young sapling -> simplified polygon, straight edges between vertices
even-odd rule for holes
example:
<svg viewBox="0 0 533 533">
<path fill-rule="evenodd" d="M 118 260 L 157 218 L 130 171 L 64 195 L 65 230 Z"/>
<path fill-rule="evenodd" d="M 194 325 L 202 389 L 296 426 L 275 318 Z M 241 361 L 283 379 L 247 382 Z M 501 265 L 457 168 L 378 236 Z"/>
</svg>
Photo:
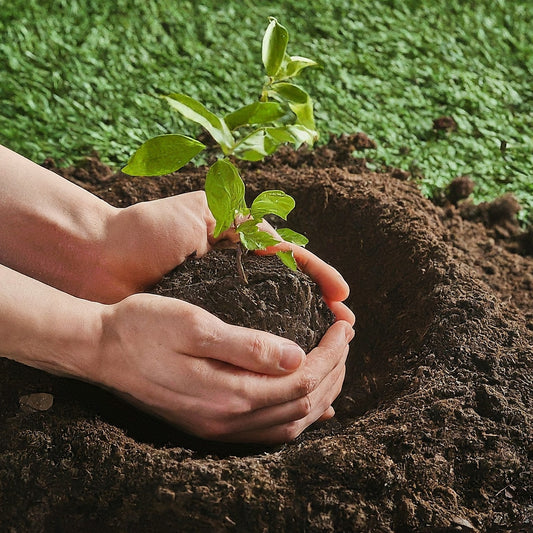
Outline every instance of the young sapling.
<svg viewBox="0 0 533 533">
<path fill-rule="evenodd" d="M 299 56 L 291 56 L 287 53 L 288 31 L 271 16 L 262 41 L 262 60 L 266 74 L 259 99 L 222 117 L 211 112 L 200 102 L 184 94 L 174 93 L 163 96 L 170 106 L 184 117 L 201 125 L 211 136 L 220 149 L 222 155 L 209 169 L 206 176 L 205 189 L 208 205 L 216 221 L 215 238 L 231 227 L 240 236 L 237 248 L 237 267 L 240 275 L 246 281 L 241 259 L 243 250 L 263 250 L 280 242 L 276 237 L 258 227 L 266 215 L 273 214 L 285 220 L 295 205 L 294 198 L 279 190 L 268 190 L 259 194 L 248 208 L 245 199 L 245 185 L 233 160 L 259 161 L 272 154 L 283 144 L 291 143 L 298 147 L 305 143 L 312 146 L 319 136 L 314 123 L 313 103 L 308 93 L 294 83 L 294 79 L 306 68 L 318 65 L 313 60 Z M 167 134 L 149 139 L 136 151 L 122 170 L 126 174 L 138 176 L 150 176 L 168 174 L 181 168 L 207 147 L 199 141 L 183 134 Z M 287 228 L 276 230 L 283 240 L 303 246 L 308 242 L 306 237 Z M 297 267 L 292 251 L 278 251 L 277 255 L 285 265 L 295 271 Z"/>
</svg>

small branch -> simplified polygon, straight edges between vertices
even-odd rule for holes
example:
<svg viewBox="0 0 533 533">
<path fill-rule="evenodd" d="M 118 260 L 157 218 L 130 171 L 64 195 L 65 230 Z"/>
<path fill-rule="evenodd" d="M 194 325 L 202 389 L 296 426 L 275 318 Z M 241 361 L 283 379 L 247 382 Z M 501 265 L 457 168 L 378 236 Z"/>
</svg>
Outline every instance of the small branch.
<svg viewBox="0 0 533 533">
<path fill-rule="evenodd" d="M 237 246 L 237 252 L 236 257 L 237 269 L 240 276 L 245 284 L 248 284 L 248 280 L 245 272 L 243 267 L 242 258 L 243 252 L 242 245 L 239 243 Z"/>
</svg>

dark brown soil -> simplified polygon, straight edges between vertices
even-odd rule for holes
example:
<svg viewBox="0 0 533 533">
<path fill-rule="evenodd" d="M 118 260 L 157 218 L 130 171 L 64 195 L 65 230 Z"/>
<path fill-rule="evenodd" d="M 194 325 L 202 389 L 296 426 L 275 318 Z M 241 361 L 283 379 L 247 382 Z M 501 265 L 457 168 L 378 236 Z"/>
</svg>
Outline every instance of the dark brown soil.
<svg viewBox="0 0 533 533">
<path fill-rule="evenodd" d="M 367 171 L 363 160 L 352 159 L 355 137 L 343 137 L 314 152 L 286 150 L 263 165 L 249 164 L 244 172 L 252 197 L 264 188 L 279 188 L 296 197 L 297 207 L 289 225 L 309 235 L 311 248 L 344 273 L 352 289 L 349 304 L 357 316 L 357 336 L 352 344 L 344 389 L 335 405 L 338 417 L 306 431 L 297 441 L 274 449 L 219 445 L 195 440 L 142 414 L 95 387 L 58 379 L 0 358 L 2 381 L 0 400 L 0 529 L 10 531 L 264 531 L 399 531 L 532 531 L 533 522 L 533 260 L 527 253 L 527 236 L 516 223 L 508 199 L 502 209 L 487 205 L 474 207 L 465 199 L 443 200 L 440 207 L 423 198 L 412 181 Z M 159 179 L 132 179 L 103 169 L 101 181 L 91 172 L 70 169 L 67 174 L 117 206 L 202 187 L 203 169 L 187 168 L 176 176 Z M 52 393 L 54 405 L 46 411 L 28 409 L 27 394 Z M 91 170 L 102 168 L 93 159 Z"/>
<path fill-rule="evenodd" d="M 162 281 L 150 291 L 156 294 L 177 298 L 202 307 L 228 323 L 263 330 L 293 340 L 303 348 L 307 353 L 316 346 L 328 328 L 334 321 L 334 316 L 323 301 L 317 285 L 307 276 L 300 271 L 292 272 L 275 256 L 262 258 L 252 254 L 243 255 L 243 265 L 248 280 L 245 285 L 236 268 L 235 249 L 213 250 L 203 258 L 191 258 L 164 277 Z"/>
</svg>

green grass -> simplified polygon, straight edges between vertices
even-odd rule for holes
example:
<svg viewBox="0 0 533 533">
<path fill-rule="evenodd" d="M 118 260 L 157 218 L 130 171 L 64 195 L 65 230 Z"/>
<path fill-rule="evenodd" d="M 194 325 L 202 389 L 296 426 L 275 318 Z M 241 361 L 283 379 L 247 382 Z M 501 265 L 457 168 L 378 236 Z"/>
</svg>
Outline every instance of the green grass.
<svg viewBox="0 0 533 533">
<path fill-rule="evenodd" d="M 512 191 L 524 207 L 522 218 L 533 218 L 533 6 L 532 0 L 429 0 L 425 1 L 363 0 L 303 0 L 264 2 L 240 1 L 118 0 L 66 1 L 8 0 L 0 8 L 0 142 L 38 162 L 49 156 L 66 165 L 96 149 L 105 161 L 115 166 L 123 165 L 136 147 L 150 136 L 174 131 L 197 132 L 170 110 L 156 95 L 172 91 L 184 92 L 204 102 L 214 111 L 225 112 L 257 95 L 262 82 L 260 42 L 269 15 L 274 15 L 290 30 L 290 52 L 319 60 L 323 68 L 307 73 L 302 83 L 315 99 L 317 122 L 324 140 L 331 133 L 364 131 L 379 144 L 377 149 L 365 153 L 378 168 L 383 163 L 413 171 L 427 195 L 459 175 L 470 175 L 477 184 L 476 200 L 488 199 Z M 432 120 L 443 115 L 452 115 L 460 127 L 454 133 L 433 132 Z M 506 161 L 500 151 L 501 141 L 507 142 Z"/>
</svg>

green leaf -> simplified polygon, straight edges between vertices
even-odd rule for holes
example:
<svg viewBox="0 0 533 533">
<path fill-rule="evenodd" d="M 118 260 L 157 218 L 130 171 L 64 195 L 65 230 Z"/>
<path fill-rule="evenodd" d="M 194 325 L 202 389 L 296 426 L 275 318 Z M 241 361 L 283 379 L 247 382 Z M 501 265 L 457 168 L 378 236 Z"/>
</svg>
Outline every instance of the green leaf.
<svg viewBox="0 0 533 533">
<path fill-rule="evenodd" d="M 177 170 L 182 167 L 192 159 L 205 148 L 205 145 L 194 139 L 183 135 L 175 134 L 156 136 L 143 143 L 139 149 L 133 154 L 128 163 L 122 170 L 125 174 L 136 176 L 152 176 L 168 174 Z"/>
<path fill-rule="evenodd" d="M 305 143 L 311 147 L 318 138 L 318 133 L 316 130 L 308 128 L 305 126 L 296 124 L 287 126 L 287 130 L 294 136 L 295 140 L 295 145 L 296 149 Z"/>
<path fill-rule="evenodd" d="M 297 138 L 289 131 L 287 126 L 281 126 L 279 127 L 272 127 L 262 128 L 251 133 L 240 141 L 234 148 L 234 154 L 241 159 L 252 161 L 257 161 L 261 160 L 265 157 L 274 153 L 280 145 L 289 142 L 297 143 Z"/>
<path fill-rule="evenodd" d="M 294 199 L 289 195 L 282 191 L 278 190 L 269 190 L 261 193 L 256 197 L 251 206 L 251 214 L 253 218 L 262 219 L 267 214 L 274 214 L 286 220 L 289 213 L 294 209 L 295 203 Z"/>
<path fill-rule="evenodd" d="M 275 102 L 255 102 L 239 109 L 227 115 L 224 119 L 230 131 L 245 125 L 263 124 L 273 122 L 279 119 L 285 115 L 285 111 L 279 103 Z"/>
<path fill-rule="evenodd" d="M 315 61 L 301 56 L 290 56 L 285 54 L 282 64 L 273 81 L 275 82 L 279 82 L 293 78 L 298 76 L 303 69 L 310 67 L 320 66 Z"/>
<path fill-rule="evenodd" d="M 263 250 L 270 246 L 273 246 L 281 242 L 271 235 L 271 234 L 257 228 L 258 220 L 249 220 L 237 227 L 237 231 L 239 235 L 241 242 L 246 249 L 251 250 Z"/>
<path fill-rule="evenodd" d="M 300 124 L 311 130 L 315 130 L 315 125 L 313 109 L 313 103 L 310 97 L 305 104 L 290 103 L 289 106 L 296 116 L 296 124 Z"/>
<path fill-rule="evenodd" d="M 297 76 L 302 70 L 309 67 L 313 67 L 318 66 L 318 63 L 310 59 L 304 57 L 298 56 L 291 56 L 285 67 L 285 76 L 288 78 Z"/>
<path fill-rule="evenodd" d="M 224 120 L 218 117 L 207 109 L 205 106 L 193 98 L 183 94 L 173 93 L 164 97 L 172 108 L 176 110 L 185 117 L 199 124 L 207 130 L 218 144 L 220 145 L 225 153 L 230 150 L 235 141 L 229 129 Z"/>
<path fill-rule="evenodd" d="M 294 271 L 298 270 L 297 269 L 297 264 L 293 254 L 292 250 L 288 250 L 290 251 L 280 251 L 276 253 L 278 257 L 282 262 L 284 264 L 290 269 Z"/>
<path fill-rule="evenodd" d="M 276 230 L 282 239 L 286 241 L 303 247 L 309 243 L 309 239 L 303 235 L 288 228 L 280 228 Z"/>
<path fill-rule="evenodd" d="M 267 75 L 270 77 L 274 77 L 280 69 L 285 55 L 289 37 L 288 31 L 283 26 L 279 24 L 275 18 L 269 17 L 270 22 L 264 35 L 262 45 L 262 60 L 266 70 Z"/>
<path fill-rule="evenodd" d="M 292 143 L 296 141 L 295 137 L 289 130 L 287 126 L 281 126 L 277 127 L 273 127 L 265 128 L 265 131 L 268 137 L 276 146 L 276 149 L 280 144 L 287 143 Z"/>
<path fill-rule="evenodd" d="M 265 131 L 262 127 L 261 129 L 254 131 L 242 139 L 234 148 L 234 155 L 241 159 L 249 161 L 259 161 L 276 150 L 272 149 L 266 145 L 266 135 Z"/>
<path fill-rule="evenodd" d="M 308 93 L 296 85 L 291 83 L 285 82 L 279 82 L 271 85 L 267 95 L 275 97 L 278 96 L 284 100 L 293 103 L 304 104 L 308 101 L 309 97 Z"/>
<path fill-rule="evenodd" d="M 268 92 L 268 95 L 277 99 L 281 99 L 288 102 L 290 108 L 296 116 L 296 123 L 304 126 L 310 129 L 315 130 L 315 125 L 313 111 L 313 103 L 308 93 L 294 84 L 283 82 L 273 84 Z"/>
<path fill-rule="evenodd" d="M 240 213 L 245 205 L 244 195 L 245 193 L 245 186 L 235 166 L 230 162 L 224 159 L 220 159 L 209 170 L 206 177 L 205 189 L 208 205 L 216 221 L 216 226 L 214 232 L 214 237 L 218 237 L 221 233 L 227 229 L 233 224 L 236 214 Z"/>
</svg>

